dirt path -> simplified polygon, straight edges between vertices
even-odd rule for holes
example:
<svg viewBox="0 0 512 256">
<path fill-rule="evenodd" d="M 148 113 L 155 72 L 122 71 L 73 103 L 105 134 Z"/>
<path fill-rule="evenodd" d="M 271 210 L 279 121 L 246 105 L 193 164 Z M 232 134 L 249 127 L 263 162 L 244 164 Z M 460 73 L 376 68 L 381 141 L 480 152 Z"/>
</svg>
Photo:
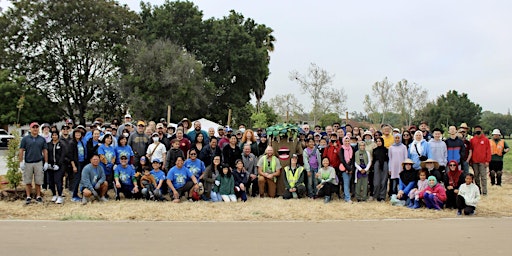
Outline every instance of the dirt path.
<svg viewBox="0 0 512 256">
<path fill-rule="evenodd" d="M 358 221 L 306 222 L 105 222 L 21 221 L 0 221 L 1 231 L 0 237 L 2 255 L 158 255 L 240 255 L 411 255 L 494 255 L 511 255 L 512 245 L 509 240 L 512 233 L 512 218 L 457 218 L 455 219 L 421 220 L 380 220 Z"/>
</svg>

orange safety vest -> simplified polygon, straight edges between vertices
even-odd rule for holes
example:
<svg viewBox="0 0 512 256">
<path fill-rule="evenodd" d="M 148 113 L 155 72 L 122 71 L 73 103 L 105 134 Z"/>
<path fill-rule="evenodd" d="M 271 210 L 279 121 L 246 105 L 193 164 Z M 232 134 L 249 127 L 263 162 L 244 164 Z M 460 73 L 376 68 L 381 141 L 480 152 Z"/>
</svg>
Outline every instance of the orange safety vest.
<svg viewBox="0 0 512 256">
<path fill-rule="evenodd" d="M 491 150 L 491 154 L 494 155 L 502 156 L 503 155 L 504 145 L 504 140 L 502 139 L 501 138 L 497 145 L 494 139 L 492 139 L 490 140 Z"/>
</svg>

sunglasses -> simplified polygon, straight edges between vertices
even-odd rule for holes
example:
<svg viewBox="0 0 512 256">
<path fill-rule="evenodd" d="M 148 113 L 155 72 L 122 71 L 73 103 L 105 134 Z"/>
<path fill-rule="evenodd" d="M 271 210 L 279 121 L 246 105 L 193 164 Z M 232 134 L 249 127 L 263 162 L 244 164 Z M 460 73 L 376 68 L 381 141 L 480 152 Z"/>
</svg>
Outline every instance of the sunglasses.
<svg viewBox="0 0 512 256">
<path fill-rule="evenodd" d="M 193 155 L 198 155 L 195 153 L 191 153 L 190 155 L 192 156 Z"/>
<path fill-rule="evenodd" d="M 452 166 L 458 166 L 454 164 L 450 164 L 449 166 L 451 167 Z"/>
</svg>

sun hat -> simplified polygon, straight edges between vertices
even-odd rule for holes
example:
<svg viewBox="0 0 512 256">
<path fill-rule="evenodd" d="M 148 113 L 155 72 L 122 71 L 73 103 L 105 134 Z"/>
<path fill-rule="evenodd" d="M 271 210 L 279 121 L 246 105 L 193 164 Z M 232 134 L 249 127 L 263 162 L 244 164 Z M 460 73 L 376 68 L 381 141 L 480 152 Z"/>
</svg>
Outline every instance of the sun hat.
<svg viewBox="0 0 512 256">
<path fill-rule="evenodd" d="M 422 167 L 420 168 L 426 168 L 425 165 L 426 167 L 426 163 L 434 163 L 434 168 L 437 169 L 439 168 L 439 163 L 433 159 L 430 159 L 430 158 L 426 160 L 422 162 L 421 162 L 420 166 Z"/>
<path fill-rule="evenodd" d="M 501 137 L 501 133 L 499 129 L 494 129 L 492 133 L 492 135 L 500 135 Z"/>
</svg>

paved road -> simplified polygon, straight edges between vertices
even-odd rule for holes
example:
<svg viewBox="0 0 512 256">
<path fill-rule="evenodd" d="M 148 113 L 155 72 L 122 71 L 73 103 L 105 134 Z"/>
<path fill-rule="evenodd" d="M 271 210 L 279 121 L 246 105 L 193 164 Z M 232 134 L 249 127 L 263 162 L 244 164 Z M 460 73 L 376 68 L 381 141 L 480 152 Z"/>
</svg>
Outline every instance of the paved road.
<svg viewBox="0 0 512 256">
<path fill-rule="evenodd" d="M 459 218 L 455 219 L 423 220 L 380 220 L 358 221 L 308 222 L 123 222 L 6 221 L 0 221 L 1 255 L 168 255 L 295 255 L 376 255 L 380 256 L 395 255 L 426 255 L 430 256 L 451 255 L 511 255 L 512 247 L 510 240 L 512 233 L 512 218 L 487 219 L 483 218 Z"/>
</svg>

